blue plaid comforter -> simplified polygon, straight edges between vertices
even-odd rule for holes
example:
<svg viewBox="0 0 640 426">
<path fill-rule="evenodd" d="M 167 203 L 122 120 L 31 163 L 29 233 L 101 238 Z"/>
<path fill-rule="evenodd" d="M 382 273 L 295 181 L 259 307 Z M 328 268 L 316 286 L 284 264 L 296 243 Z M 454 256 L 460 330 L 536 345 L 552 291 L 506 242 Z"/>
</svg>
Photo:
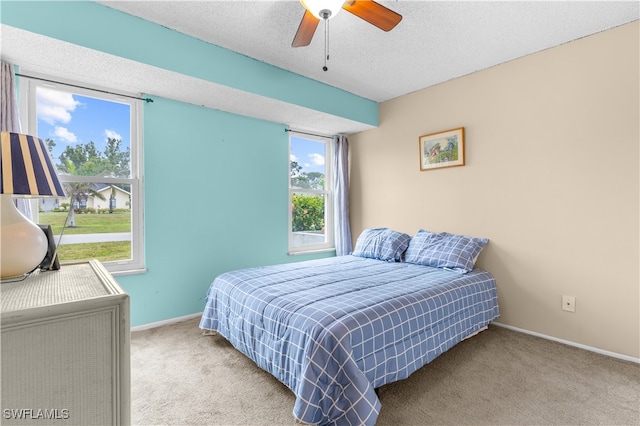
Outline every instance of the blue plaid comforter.
<svg viewBox="0 0 640 426">
<path fill-rule="evenodd" d="M 201 329 L 217 331 L 260 367 L 269 372 L 292 390 L 296 397 L 293 415 L 300 421 L 311 424 L 374 425 L 381 407 L 374 388 L 403 379 L 465 338 L 487 325 L 499 315 L 495 281 L 490 273 L 476 269 L 466 274 L 408 263 L 393 263 L 352 256 L 331 258 L 228 272 L 217 277 L 208 290 L 205 309 L 200 324 Z"/>
</svg>

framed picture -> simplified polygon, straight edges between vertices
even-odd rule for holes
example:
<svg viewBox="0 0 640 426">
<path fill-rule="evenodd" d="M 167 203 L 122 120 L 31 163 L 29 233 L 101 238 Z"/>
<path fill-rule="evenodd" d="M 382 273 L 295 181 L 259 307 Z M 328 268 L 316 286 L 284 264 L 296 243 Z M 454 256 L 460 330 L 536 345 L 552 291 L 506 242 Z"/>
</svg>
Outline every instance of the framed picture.
<svg viewBox="0 0 640 426">
<path fill-rule="evenodd" d="M 465 164 L 464 148 L 464 127 L 459 128 L 431 134 L 424 135 L 419 137 L 420 163 L 420 171 L 447 167 L 462 166 Z"/>
</svg>

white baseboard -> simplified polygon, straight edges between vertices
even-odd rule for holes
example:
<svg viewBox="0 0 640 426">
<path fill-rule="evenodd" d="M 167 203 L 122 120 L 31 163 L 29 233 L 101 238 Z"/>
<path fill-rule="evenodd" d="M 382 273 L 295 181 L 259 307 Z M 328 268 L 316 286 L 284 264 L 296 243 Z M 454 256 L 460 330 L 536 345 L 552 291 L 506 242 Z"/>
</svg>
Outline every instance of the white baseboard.
<svg viewBox="0 0 640 426">
<path fill-rule="evenodd" d="M 200 313 L 196 313 L 174 318 L 169 319 L 151 323 L 141 325 L 130 328 L 132 332 L 136 331 L 140 331 L 160 327 L 166 325 L 180 322 L 188 320 L 202 316 L 202 312 L 198 312 Z"/>
<path fill-rule="evenodd" d="M 562 339 L 523 329 L 495 322 L 491 324 L 501 327 L 526 334 L 557 342 L 582 349 L 589 351 L 635 363 L 640 363 L 640 358 L 637 358 L 593 347 Z"/>
</svg>

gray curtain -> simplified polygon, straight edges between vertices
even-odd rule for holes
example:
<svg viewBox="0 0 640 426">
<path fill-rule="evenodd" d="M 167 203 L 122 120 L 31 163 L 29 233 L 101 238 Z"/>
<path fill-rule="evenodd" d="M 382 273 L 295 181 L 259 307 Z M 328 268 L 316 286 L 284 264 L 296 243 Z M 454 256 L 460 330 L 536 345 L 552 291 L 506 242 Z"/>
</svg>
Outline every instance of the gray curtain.
<svg viewBox="0 0 640 426">
<path fill-rule="evenodd" d="M 15 88 L 15 84 L 14 65 L 2 62 L 0 71 L 1 81 L 1 97 L 0 120 L 0 130 L 20 133 L 21 129 L 18 110 L 17 96 Z"/>
<path fill-rule="evenodd" d="M 335 195 L 334 210 L 336 255 L 341 256 L 350 254 L 352 250 L 351 232 L 349 222 L 349 188 L 348 165 L 348 156 L 349 148 L 347 136 L 342 135 L 333 136 L 334 141 L 335 151 L 334 159 L 335 163 Z"/>
<path fill-rule="evenodd" d="M 17 133 L 21 133 L 21 126 L 19 118 L 18 106 L 14 70 L 14 65 L 2 61 L 0 71 L 0 130 Z M 32 221 L 34 220 L 33 213 L 28 199 L 18 198 L 14 200 L 19 211 Z"/>
</svg>

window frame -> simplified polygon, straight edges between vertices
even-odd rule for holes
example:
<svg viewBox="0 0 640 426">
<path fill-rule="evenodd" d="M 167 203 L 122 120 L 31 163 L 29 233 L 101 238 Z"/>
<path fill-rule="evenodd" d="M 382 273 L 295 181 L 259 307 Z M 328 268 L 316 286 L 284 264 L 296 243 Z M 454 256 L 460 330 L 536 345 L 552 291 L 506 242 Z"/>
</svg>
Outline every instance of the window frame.
<svg viewBox="0 0 640 426">
<path fill-rule="evenodd" d="M 289 131 L 288 150 L 288 216 L 288 255 L 297 255 L 316 252 L 335 251 L 334 207 L 334 163 L 333 159 L 334 151 L 334 142 L 333 138 L 328 136 L 310 135 L 307 133 Z M 291 149 L 293 137 L 304 139 L 325 144 L 325 187 L 323 190 L 299 188 L 292 187 L 291 170 Z M 293 243 L 294 236 L 293 225 L 292 197 L 294 193 L 303 193 L 311 195 L 325 195 L 325 201 L 324 211 L 325 215 L 325 242 L 318 244 L 309 244 L 302 246 L 296 247 Z"/>
<path fill-rule="evenodd" d="M 38 87 L 58 90 L 89 97 L 126 104 L 130 105 L 130 178 L 122 178 L 91 176 L 75 176 L 59 175 L 60 182 L 82 182 L 131 185 L 131 259 L 127 260 L 108 261 L 102 262 L 106 269 L 114 275 L 121 275 L 145 272 L 144 251 L 143 172 L 142 100 L 136 99 L 141 95 L 121 92 L 123 96 L 109 93 L 110 89 L 57 78 L 57 82 L 52 82 L 52 77 L 37 74 L 29 73 L 33 78 L 19 78 L 18 83 L 20 87 L 20 113 L 23 129 L 30 134 L 37 135 L 37 106 L 36 93 Z M 35 209 L 36 220 L 39 212 Z"/>
</svg>

